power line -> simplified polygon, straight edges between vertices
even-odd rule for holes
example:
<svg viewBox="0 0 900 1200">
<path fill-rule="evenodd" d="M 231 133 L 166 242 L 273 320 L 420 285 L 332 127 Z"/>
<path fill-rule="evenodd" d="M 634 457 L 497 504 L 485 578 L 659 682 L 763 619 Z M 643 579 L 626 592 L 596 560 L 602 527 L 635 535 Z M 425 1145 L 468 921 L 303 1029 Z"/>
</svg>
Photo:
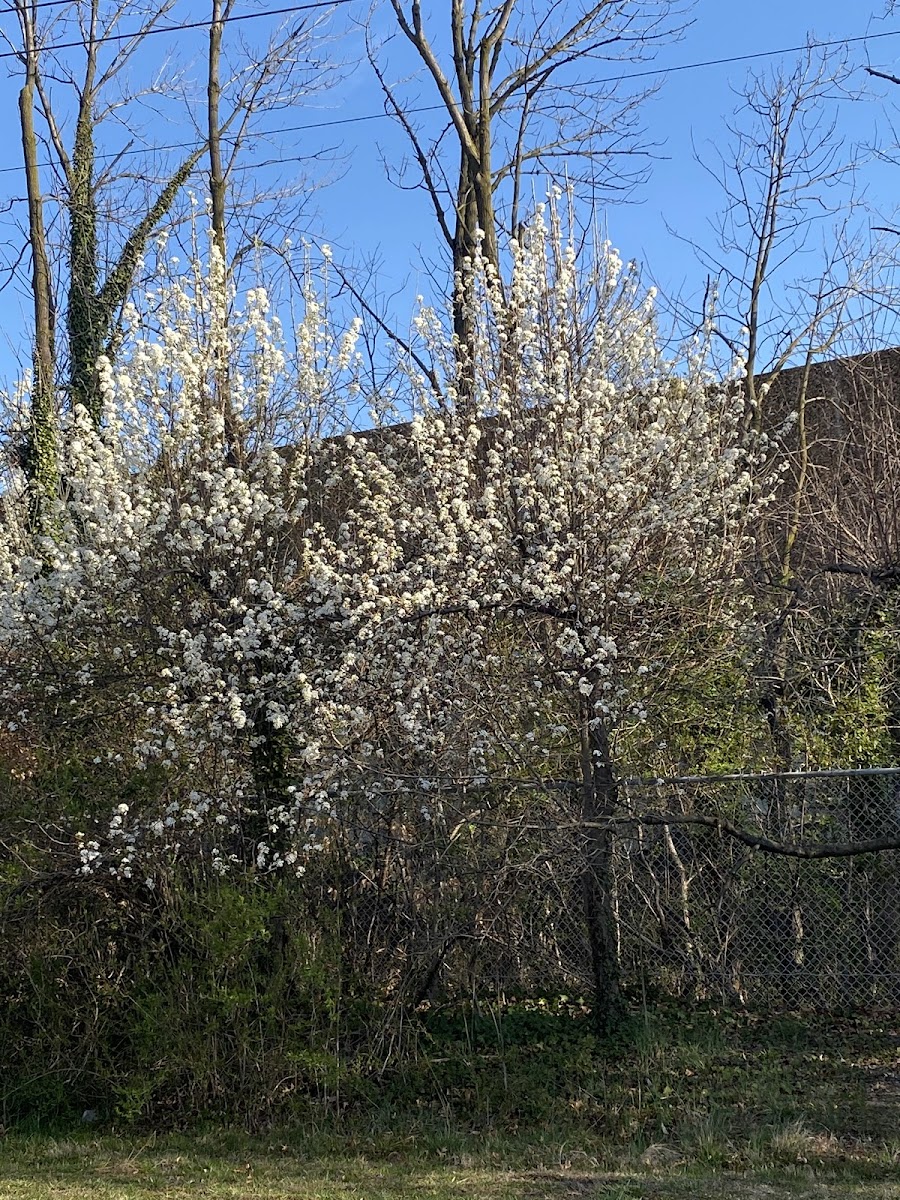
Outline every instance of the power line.
<svg viewBox="0 0 900 1200">
<path fill-rule="evenodd" d="M 39 10 L 50 8 L 59 7 L 72 4 L 74 0 L 38 0 L 37 3 L 31 4 L 27 7 Z M 0 8 L 0 13 L 15 14 L 18 10 L 10 4 Z"/>
<path fill-rule="evenodd" d="M 685 71 L 744 62 L 812 49 L 824 49 L 899 36 L 900 30 L 888 30 L 881 32 L 813 42 L 738 55 L 625 73 L 589 82 L 587 86 L 631 79 L 667 75 Z M 355 0 L 316 0 L 311 2 L 229 16 L 227 24 L 318 9 L 341 7 Z M 177 32 L 209 27 L 209 19 L 155 26 L 144 31 L 136 30 L 126 33 L 110 34 L 94 39 L 94 45 L 112 41 L 126 41 L 155 34 Z M 72 42 L 54 43 L 40 47 L 41 52 L 84 47 L 84 38 Z M 74 0 L 39 0 L 35 7 L 40 9 L 70 5 Z M 21 51 L 0 52 L 0 59 L 20 57 Z M 11 5 L 0 10 L 13 15 L 16 11 Z M 437 104 L 429 108 L 443 107 Z"/>
<path fill-rule="evenodd" d="M 165 33 L 173 33 L 208 27 L 210 23 L 209 19 L 165 25 L 154 25 L 144 30 L 139 29 L 125 33 L 112 33 L 93 39 L 93 45 L 142 39 L 148 36 Z M 334 8 L 355 2 L 353 0 L 315 0 L 315 2 L 287 6 L 280 8 L 233 15 L 228 18 L 227 24 L 267 17 L 287 15 L 324 8 Z M 74 41 L 54 43 L 38 47 L 41 53 L 84 47 L 86 39 L 79 39 Z M 0 51 L 0 59 L 21 58 L 22 51 Z M 6 12 L 13 13 L 15 9 L 7 8 Z M 47 0 L 47 6 L 57 0 Z"/>
<path fill-rule="evenodd" d="M 825 49 L 900 36 L 900 29 L 871 34 L 859 35 L 718 58 L 618 74 L 584 82 L 582 86 L 589 87 L 649 77 L 655 77 L 725 65 L 730 65 L 809 50 Z M 255 132 L 252 136 L 259 138 L 345 126 L 379 120 L 393 120 L 391 114 L 380 111 L 355 116 L 308 122 L 300 124 Z M 106 152 L 95 155 L 97 162 L 139 154 L 150 154 L 176 150 L 189 150 L 198 146 L 197 142 L 179 142 L 159 146 L 128 148 L 115 152 Z M 229 18 L 233 20 L 353 3 L 353 0 L 319 0 L 321 2 Z M 445 106 L 441 103 L 407 107 L 403 112 L 414 115 L 444 110 Z M 197 22 L 169 29 L 205 27 L 209 22 Z M 0 174 L 18 173 L 22 167 L 0 168 Z M 67 3 L 71 0 L 47 0 L 47 3 Z M 38 164 L 44 168 L 56 165 L 46 161 Z M 10 57 L 8 51 L 0 57 Z M 82 41 L 71 45 L 82 46 Z M 232 140 L 226 137 L 222 141 Z"/>
<path fill-rule="evenodd" d="M 871 34 L 857 35 L 829 40 L 809 42 L 798 45 L 683 64 L 679 64 L 655 70 L 651 69 L 595 81 L 599 83 L 614 82 L 620 80 L 659 75 L 667 75 L 690 70 L 739 63 L 791 53 L 798 53 L 809 50 L 825 49 L 892 37 L 900 36 L 900 29 Z"/>
<path fill-rule="evenodd" d="M 824 49 L 899 36 L 900 30 L 888 30 L 880 32 L 812 42 L 749 53 L 625 73 L 588 82 L 587 86 L 647 77 L 663 76 L 680 72 L 750 61 L 813 49 Z M 291 5 L 281 8 L 231 15 L 226 24 L 274 16 L 287 15 L 310 10 L 339 7 L 354 2 L 354 0 L 317 0 L 308 3 Z M 94 40 L 94 45 L 112 41 L 124 41 L 166 32 L 178 32 L 209 27 L 209 19 L 152 27 L 145 31 L 137 30 L 120 34 L 109 34 Z M 42 52 L 84 47 L 84 39 L 71 42 L 55 43 L 40 47 Z M 45 8 L 71 4 L 74 0 L 41 0 L 36 7 Z M 8 51 L 0 53 L 0 58 L 20 57 L 21 52 Z M 12 6 L 0 10 L 11 14 L 16 11 Z M 443 107 L 437 104 L 429 108 Z"/>
<path fill-rule="evenodd" d="M 75 0 L 37 0 L 37 2 L 28 4 L 29 9 L 42 10 L 56 7 L 71 6 Z M 0 12 L 12 14 L 17 11 L 15 7 L 11 5 L 7 5 L 0 9 Z"/>
<path fill-rule="evenodd" d="M 587 88 L 642 78 L 664 76 L 681 72 L 738 63 L 808 50 L 825 49 L 883 38 L 900 36 L 900 29 L 871 34 L 862 35 L 773 49 L 746 54 L 719 58 L 613 75 L 585 81 L 578 86 Z M 340 118 L 263 131 L 256 136 L 265 136 L 352 124 L 379 119 L 393 119 L 392 115 L 383 111 L 350 117 Z M 444 110 L 446 106 L 442 103 L 404 108 L 404 113 L 413 114 Z"/>
</svg>

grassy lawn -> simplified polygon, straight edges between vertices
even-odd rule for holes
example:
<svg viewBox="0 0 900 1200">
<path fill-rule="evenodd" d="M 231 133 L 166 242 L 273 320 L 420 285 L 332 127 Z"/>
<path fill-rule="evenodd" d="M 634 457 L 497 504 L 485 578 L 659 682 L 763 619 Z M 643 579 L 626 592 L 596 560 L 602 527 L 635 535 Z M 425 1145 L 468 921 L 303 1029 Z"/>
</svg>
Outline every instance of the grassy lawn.
<svg viewBox="0 0 900 1200">
<path fill-rule="evenodd" d="M 0 1195 L 6 1200 L 150 1200 L 151 1196 L 179 1200 L 200 1196 L 224 1200 L 399 1200 L 563 1200 L 567 1197 L 603 1197 L 615 1200 L 713 1199 L 762 1200 L 766 1197 L 885 1199 L 900 1198 L 900 1169 L 877 1157 L 848 1166 L 822 1159 L 789 1165 L 749 1166 L 739 1172 L 686 1161 L 651 1167 L 643 1155 L 630 1163 L 624 1159 L 614 1168 L 591 1154 L 560 1149 L 554 1162 L 547 1147 L 505 1144 L 502 1150 L 489 1151 L 473 1142 L 470 1150 L 442 1156 L 411 1147 L 407 1154 L 383 1159 L 374 1146 L 370 1156 L 304 1153 L 298 1142 L 294 1147 L 267 1142 L 208 1135 L 190 1139 L 8 1139 L 0 1152 Z M 539 1150 L 548 1156 L 541 1163 Z"/>
<path fill-rule="evenodd" d="M 470 1028 L 466 1040 L 445 1030 L 442 1056 L 432 1057 L 425 1078 L 415 1068 L 382 1082 L 382 1104 L 348 1105 L 340 1116 L 307 1106 L 277 1132 L 203 1129 L 190 1133 L 127 1126 L 114 1114 L 105 1114 L 98 1125 L 54 1134 L 13 1130 L 0 1137 L 0 1200 L 147 1200 L 151 1197 L 262 1200 L 562 1200 L 566 1197 L 594 1197 L 612 1200 L 823 1198 L 858 1200 L 900 1200 L 900 1018 L 892 1014 L 813 1022 L 804 1019 L 671 1011 L 636 1023 L 618 1047 L 594 1048 L 589 1055 L 569 1025 L 531 1025 L 513 1050 L 479 1042 Z"/>
</svg>

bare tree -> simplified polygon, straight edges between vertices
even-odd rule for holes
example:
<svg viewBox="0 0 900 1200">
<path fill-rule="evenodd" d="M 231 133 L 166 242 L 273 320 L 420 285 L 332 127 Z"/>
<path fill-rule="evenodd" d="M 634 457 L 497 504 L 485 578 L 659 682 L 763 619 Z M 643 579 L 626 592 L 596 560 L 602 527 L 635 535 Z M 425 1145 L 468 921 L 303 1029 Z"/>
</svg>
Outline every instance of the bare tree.
<svg viewBox="0 0 900 1200">
<path fill-rule="evenodd" d="M 316 42 L 326 45 L 325 28 L 329 13 L 310 19 L 293 19 L 275 29 L 263 47 L 253 47 L 240 38 L 236 54 L 228 54 L 227 36 L 229 23 L 235 17 L 235 0 L 211 0 L 208 42 L 205 122 L 197 137 L 208 153 L 211 232 L 227 279 L 251 251 L 274 251 L 281 266 L 285 263 L 279 230 L 286 230 L 293 237 L 301 223 L 299 210 L 310 190 L 310 184 L 268 186 L 261 182 L 244 189 L 236 180 L 242 155 L 254 135 L 257 117 L 296 105 L 303 97 L 333 84 L 337 68 L 322 54 L 316 54 Z M 217 401 L 223 414 L 228 455 L 241 454 L 240 422 L 229 400 L 228 364 L 223 358 L 216 382 Z M 229 231 L 234 232 L 236 245 L 229 248 Z"/>
<path fill-rule="evenodd" d="M 427 193 L 456 277 L 481 243 L 482 257 L 496 269 L 500 262 L 499 232 L 514 235 L 528 206 L 525 184 L 530 173 L 565 181 L 569 188 L 593 198 L 604 191 L 626 190 L 642 176 L 641 146 L 636 123 L 638 105 L 646 92 L 627 91 L 621 80 L 596 78 L 601 64 L 638 60 L 648 55 L 658 41 L 673 37 L 676 8 L 665 0 L 605 0 L 541 6 L 519 0 L 498 0 L 486 6 L 469 0 L 452 0 L 449 15 L 449 46 L 447 33 L 430 28 L 419 0 L 389 0 L 399 33 L 410 44 L 438 99 L 442 114 L 441 127 L 432 136 L 418 125 L 398 87 L 388 81 L 381 48 L 369 36 L 369 57 L 384 95 L 386 109 L 400 123 L 409 140 L 412 162 L 401 165 L 395 176 L 402 185 L 422 188 Z M 455 306 L 455 332 L 464 337 L 464 303 Z"/>
<path fill-rule="evenodd" d="M 715 331 L 730 355 L 743 363 L 753 425 L 759 432 L 765 425 L 763 397 L 785 366 L 827 356 L 855 318 L 851 302 L 863 286 L 861 278 L 869 273 L 870 253 L 858 236 L 861 203 L 855 189 L 855 175 L 862 157 L 861 147 L 847 144 L 838 131 L 838 104 L 851 98 L 849 62 L 811 46 L 791 69 L 752 76 L 740 94 L 741 103 L 728 127 L 728 148 L 710 162 L 699 159 L 724 197 L 723 213 L 714 227 L 716 249 L 691 242 L 709 273 L 708 293 Z"/>
<path fill-rule="evenodd" d="M 310 16 L 291 14 L 271 31 L 263 43 L 251 42 L 240 34 L 246 12 L 235 13 L 235 0 L 211 0 L 207 55 L 207 80 L 203 122 L 197 122 L 197 141 L 208 149 L 211 222 L 215 240 L 232 270 L 253 251 L 268 243 L 276 244 L 280 232 L 294 238 L 301 225 L 301 208 L 316 185 L 305 175 L 296 183 L 272 179 L 272 167 L 282 167 L 282 158 L 289 162 L 311 162 L 320 156 L 312 147 L 299 157 L 276 147 L 271 161 L 240 162 L 251 144 L 256 148 L 269 139 L 258 123 L 261 116 L 294 109 L 305 99 L 333 87 L 342 70 L 329 55 L 334 40 L 329 30 L 332 12 L 327 8 Z M 238 178 L 247 172 L 262 177 L 247 187 Z M 237 244 L 228 249 L 229 231 Z"/>
</svg>

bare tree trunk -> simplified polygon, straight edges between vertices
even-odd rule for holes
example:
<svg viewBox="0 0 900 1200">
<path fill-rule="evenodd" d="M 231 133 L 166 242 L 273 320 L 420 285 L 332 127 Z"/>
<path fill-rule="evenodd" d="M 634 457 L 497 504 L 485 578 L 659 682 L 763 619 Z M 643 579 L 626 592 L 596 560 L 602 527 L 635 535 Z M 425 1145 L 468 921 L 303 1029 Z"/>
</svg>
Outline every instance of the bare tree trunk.
<svg viewBox="0 0 900 1200">
<path fill-rule="evenodd" d="M 782 559 L 782 583 L 786 585 L 790 582 L 793 571 L 792 555 L 801 525 L 809 470 L 809 443 L 807 415 L 812 357 L 808 352 L 801 374 L 795 406 L 798 447 L 797 452 L 797 469 L 794 490 L 786 531 Z"/>
<path fill-rule="evenodd" d="M 469 173 L 466 168 L 467 153 L 463 148 L 461 152 L 460 178 L 457 196 L 456 215 L 452 247 L 453 289 L 453 331 L 459 348 L 464 352 L 472 343 L 472 304 L 471 289 L 467 286 L 466 273 L 466 263 L 472 261 L 477 247 L 477 209 Z"/>
<path fill-rule="evenodd" d="M 693 994 L 702 975 L 694 932 L 692 927 L 691 912 L 690 877 L 673 838 L 671 826 L 663 826 L 664 839 L 668 854 L 677 874 L 679 899 L 681 912 L 681 928 L 684 964 L 688 980 L 687 992 Z"/>
<path fill-rule="evenodd" d="M 213 242 L 220 260 L 222 294 L 219 300 L 223 307 L 222 318 L 224 322 L 227 296 L 228 265 L 226 235 L 226 206 L 227 182 L 222 152 L 221 93 L 221 59 L 224 28 L 232 9 L 232 0 L 213 0 L 209 36 L 207 99 L 209 172 Z M 220 342 L 215 382 L 215 402 L 221 411 L 224 431 L 224 451 L 229 460 L 235 464 L 241 460 L 242 452 L 239 424 L 232 407 L 227 346 Z"/>
<path fill-rule="evenodd" d="M 226 259 L 225 225 L 226 221 L 226 188 L 221 147 L 220 122 L 221 85 L 220 74 L 222 41 L 224 26 L 231 8 L 230 4 L 223 5 L 221 0 L 212 0 L 212 10 L 209 37 L 208 80 L 207 88 L 208 142 L 209 149 L 211 213 L 213 237 L 224 266 Z"/>
<path fill-rule="evenodd" d="M 19 2 L 17 7 L 23 38 L 23 63 L 26 75 L 19 97 L 20 126 L 25 168 L 29 219 L 29 237 L 32 261 L 32 292 L 34 319 L 33 377 L 30 430 L 24 465 L 31 489 L 31 516 L 33 527 L 38 531 L 46 528 L 48 510 L 58 496 L 57 436 L 55 402 L 55 320 L 43 214 L 43 205 L 38 162 L 38 149 L 34 123 L 34 111 L 38 66 L 38 52 L 35 33 L 35 4 Z"/>
</svg>

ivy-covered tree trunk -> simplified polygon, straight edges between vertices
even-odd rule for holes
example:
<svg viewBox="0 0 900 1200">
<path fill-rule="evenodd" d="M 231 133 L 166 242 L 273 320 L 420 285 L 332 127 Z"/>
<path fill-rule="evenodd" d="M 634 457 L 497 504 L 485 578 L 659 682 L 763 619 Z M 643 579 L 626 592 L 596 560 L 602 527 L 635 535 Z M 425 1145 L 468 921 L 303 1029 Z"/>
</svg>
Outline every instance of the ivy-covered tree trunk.
<svg viewBox="0 0 900 1200">
<path fill-rule="evenodd" d="M 67 322 L 69 346 L 69 398 L 71 405 L 84 405 L 95 425 L 99 426 L 102 414 L 97 364 L 100 356 L 114 354 L 118 318 L 131 286 L 135 270 L 150 237 L 166 216 L 202 154 L 202 148 L 191 154 L 170 177 L 128 237 L 116 261 L 110 265 L 103 283 L 99 283 L 97 228 L 97 194 L 92 112 L 82 104 L 69 171 L 70 241 Z"/>
<path fill-rule="evenodd" d="M 84 405 L 96 425 L 100 420 L 100 398 L 95 367 L 102 347 L 102 333 L 99 320 L 97 222 L 96 199 L 94 184 L 94 118 L 92 101 L 95 89 L 96 51 L 92 41 L 88 47 L 87 63 L 76 128 L 68 185 L 69 229 L 69 290 L 67 312 L 67 326 L 70 361 L 69 396 L 71 405 Z"/>
</svg>

